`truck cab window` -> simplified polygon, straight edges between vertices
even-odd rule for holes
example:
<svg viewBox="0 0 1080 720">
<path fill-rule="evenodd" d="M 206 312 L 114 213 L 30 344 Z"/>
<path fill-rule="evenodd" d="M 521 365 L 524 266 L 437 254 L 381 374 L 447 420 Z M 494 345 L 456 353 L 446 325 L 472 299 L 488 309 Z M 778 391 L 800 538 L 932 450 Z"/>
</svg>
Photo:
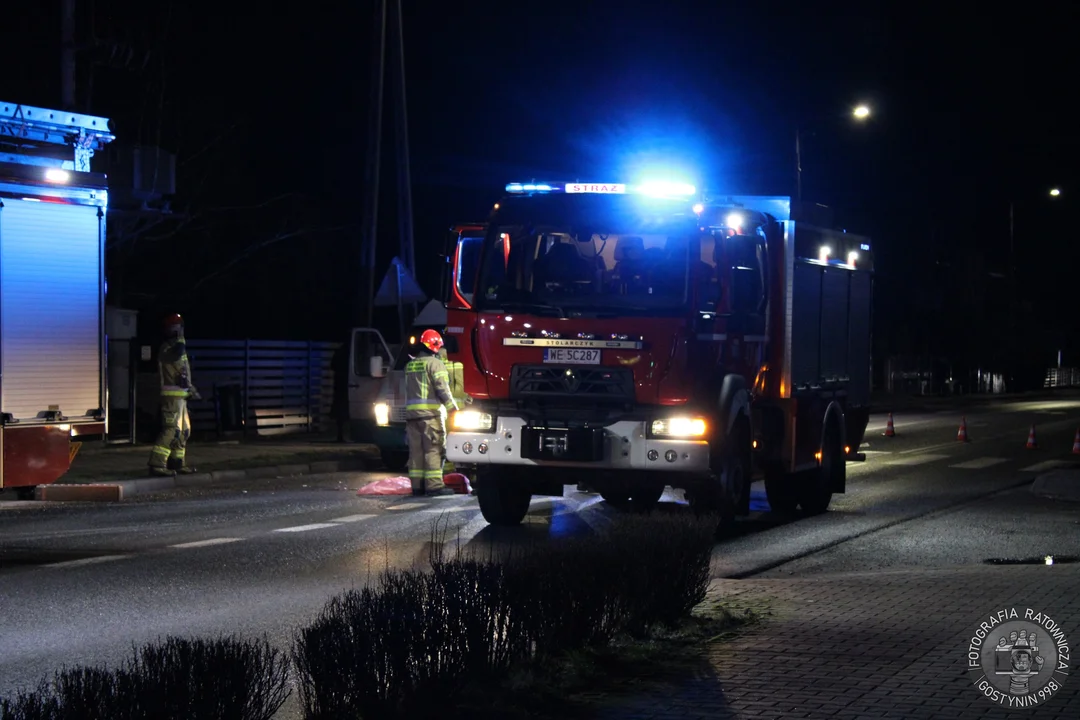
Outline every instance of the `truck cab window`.
<svg viewBox="0 0 1080 720">
<path fill-rule="evenodd" d="M 682 308 L 686 300 L 690 241 L 683 229 L 649 228 L 636 232 L 617 233 L 606 228 L 567 225 L 549 229 L 505 228 L 510 239 L 506 263 L 494 244 L 489 249 L 483 266 L 484 304 L 491 305 L 500 302 L 525 302 L 596 311 L 618 307 Z"/>
<path fill-rule="evenodd" d="M 481 247 L 483 242 L 483 237 L 463 237 L 459 242 L 457 250 L 458 254 L 457 263 L 458 268 L 456 284 L 458 292 L 467 303 L 473 303 L 475 284 Z"/>
<path fill-rule="evenodd" d="M 729 279 L 731 311 L 735 316 L 741 317 L 747 332 L 759 334 L 764 332 L 765 324 L 764 320 L 767 306 L 766 261 L 764 238 L 748 235 L 734 235 L 724 239 L 723 244 L 728 272 L 721 272 L 721 276 L 726 274 Z"/>
<path fill-rule="evenodd" d="M 354 374 L 361 377 L 371 377 L 370 357 L 377 356 L 382 358 L 384 367 L 390 367 L 391 360 L 378 336 L 372 332 L 356 332 L 354 336 L 353 356 L 354 360 Z"/>
</svg>

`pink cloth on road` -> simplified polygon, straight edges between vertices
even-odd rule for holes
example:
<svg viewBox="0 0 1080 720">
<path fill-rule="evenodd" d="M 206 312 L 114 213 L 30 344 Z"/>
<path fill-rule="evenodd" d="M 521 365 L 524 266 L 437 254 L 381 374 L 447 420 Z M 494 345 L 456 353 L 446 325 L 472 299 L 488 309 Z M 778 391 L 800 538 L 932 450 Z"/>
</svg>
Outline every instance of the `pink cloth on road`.
<svg viewBox="0 0 1080 720">
<path fill-rule="evenodd" d="M 378 496 L 397 495 L 412 495 L 412 489 L 410 478 L 400 476 L 379 480 L 365 485 L 358 490 L 357 495 L 374 495 Z M 444 478 L 444 484 L 459 494 L 470 494 L 472 489 L 466 476 L 459 473 L 449 473 Z"/>
<path fill-rule="evenodd" d="M 412 495 L 412 488 L 410 479 L 406 477 L 391 477 L 369 483 L 360 488 L 357 493 L 359 495 Z"/>
</svg>

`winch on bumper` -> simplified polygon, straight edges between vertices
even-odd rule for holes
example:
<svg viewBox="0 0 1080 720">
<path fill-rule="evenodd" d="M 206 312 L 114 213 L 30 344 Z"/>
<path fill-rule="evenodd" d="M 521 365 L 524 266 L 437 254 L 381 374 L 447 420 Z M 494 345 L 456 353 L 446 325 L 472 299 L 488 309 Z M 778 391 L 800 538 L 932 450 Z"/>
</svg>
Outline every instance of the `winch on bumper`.
<svg viewBox="0 0 1080 720">
<path fill-rule="evenodd" d="M 532 425 L 522 418 L 507 416 L 494 418 L 482 411 L 468 410 L 451 419 L 447 440 L 447 459 L 457 465 L 559 466 L 616 470 L 662 471 L 700 474 L 709 473 L 710 446 L 705 439 L 705 421 L 695 418 L 667 418 L 659 420 L 622 420 L 603 427 L 565 427 L 552 423 L 542 426 Z M 466 430 L 463 425 L 485 429 Z"/>
</svg>

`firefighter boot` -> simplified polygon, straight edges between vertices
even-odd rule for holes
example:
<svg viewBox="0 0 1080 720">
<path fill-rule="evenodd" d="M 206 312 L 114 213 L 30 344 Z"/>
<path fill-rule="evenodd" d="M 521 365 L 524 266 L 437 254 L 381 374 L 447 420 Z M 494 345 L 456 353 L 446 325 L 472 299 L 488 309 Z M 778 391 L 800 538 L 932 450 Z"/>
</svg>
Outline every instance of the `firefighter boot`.
<svg viewBox="0 0 1080 720">
<path fill-rule="evenodd" d="M 185 464 L 185 460 L 180 458 L 171 457 L 168 461 L 167 465 L 168 465 L 169 474 L 180 474 L 182 475 L 193 474 L 197 472 L 195 468 Z"/>
</svg>

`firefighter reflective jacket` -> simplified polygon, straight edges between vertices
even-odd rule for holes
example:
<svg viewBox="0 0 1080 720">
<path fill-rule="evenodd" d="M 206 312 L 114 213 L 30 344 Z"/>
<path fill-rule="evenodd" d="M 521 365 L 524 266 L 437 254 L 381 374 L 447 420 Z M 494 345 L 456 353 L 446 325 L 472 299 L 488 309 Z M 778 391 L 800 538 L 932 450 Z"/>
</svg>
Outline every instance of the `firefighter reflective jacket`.
<svg viewBox="0 0 1080 720">
<path fill-rule="evenodd" d="M 450 387 L 448 370 L 440 358 L 422 351 L 416 358 L 406 364 L 406 420 L 424 419 L 439 417 L 441 413 L 441 407 L 445 406 L 449 409 L 457 409 Z"/>
<path fill-rule="evenodd" d="M 158 361 L 161 384 L 161 396 L 166 397 L 188 397 L 192 388 L 190 366 L 186 350 L 186 344 L 183 337 L 169 339 L 163 343 L 159 351 Z"/>
</svg>

